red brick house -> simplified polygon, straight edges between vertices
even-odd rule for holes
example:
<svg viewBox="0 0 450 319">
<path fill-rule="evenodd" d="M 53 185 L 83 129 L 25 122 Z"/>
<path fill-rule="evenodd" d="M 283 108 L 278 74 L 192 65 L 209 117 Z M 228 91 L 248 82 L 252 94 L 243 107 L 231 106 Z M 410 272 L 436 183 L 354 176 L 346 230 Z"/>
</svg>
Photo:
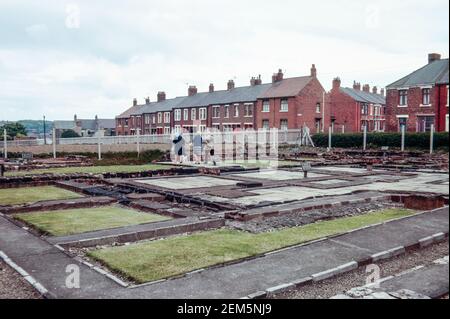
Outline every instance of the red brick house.
<svg viewBox="0 0 450 319">
<path fill-rule="evenodd" d="M 361 84 L 354 82 L 353 88 L 347 88 L 341 87 L 341 79 L 336 77 L 333 81 L 333 85 L 332 89 L 327 96 L 330 104 L 331 114 L 331 119 L 333 131 L 338 132 L 362 132 L 366 126 L 368 132 L 381 132 L 385 131 L 385 108 L 386 102 L 383 89 L 379 95 L 377 87 L 373 87 L 371 92 L 370 86 L 366 84 L 361 91 Z"/>
<path fill-rule="evenodd" d="M 210 85 L 208 92 L 199 93 L 194 85 L 189 87 L 187 96 L 167 100 L 164 92 L 159 92 L 157 102 L 151 103 L 148 98 L 145 105 L 136 105 L 117 117 L 118 135 L 129 135 L 136 134 L 136 129 L 140 128 L 142 134 L 168 134 L 174 129 L 178 131 L 185 130 L 192 132 L 198 129 L 214 128 L 224 131 L 267 128 L 296 129 L 306 126 L 310 127 L 312 132 L 320 131 L 329 124 L 330 113 L 324 106 L 325 91 L 317 78 L 317 71 L 314 65 L 309 76 L 285 79 L 281 70 L 273 76 L 272 83 L 263 84 L 260 77 L 251 79 L 250 86 L 242 87 L 235 87 L 234 81 L 230 80 L 227 84 L 227 90 L 216 91 L 213 84 Z"/>
<path fill-rule="evenodd" d="M 388 131 L 400 131 L 403 124 L 409 132 L 429 132 L 432 124 L 438 132 L 449 131 L 449 113 L 448 109 L 449 105 L 449 96 L 448 92 L 449 88 L 449 59 L 441 59 L 440 54 L 429 54 L 428 64 L 403 78 L 393 83 L 387 87 L 387 107 L 386 111 L 387 127 Z"/>
</svg>

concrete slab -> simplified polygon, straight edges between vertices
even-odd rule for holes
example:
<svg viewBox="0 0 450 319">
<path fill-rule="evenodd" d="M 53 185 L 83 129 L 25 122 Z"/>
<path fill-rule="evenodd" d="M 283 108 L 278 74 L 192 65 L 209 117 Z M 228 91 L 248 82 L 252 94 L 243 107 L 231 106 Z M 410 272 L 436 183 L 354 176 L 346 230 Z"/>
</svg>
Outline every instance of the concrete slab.
<svg viewBox="0 0 450 319">
<path fill-rule="evenodd" d="M 154 179 L 149 179 L 147 180 L 143 179 L 135 180 L 135 182 L 143 184 L 149 185 L 175 190 L 216 187 L 219 186 L 234 186 L 238 183 L 235 181 L 213 177 L 201 176 L 197 176 L 195 177 L 182 177 L 176 178 Z"/>
<path fill-rule="evenodd" d="M 264 170 L 264 171 L 249 173 L 235 174 L 231 175 L 238 178 L 248 178 L 278 181 L 297 180 L 304 179 L 304 172 L 296 172 L 281 170 Z M 326 175 L 309 172 L 308 174 L 308 178 L 322 177 L 326 177 Z"/>
</svg>

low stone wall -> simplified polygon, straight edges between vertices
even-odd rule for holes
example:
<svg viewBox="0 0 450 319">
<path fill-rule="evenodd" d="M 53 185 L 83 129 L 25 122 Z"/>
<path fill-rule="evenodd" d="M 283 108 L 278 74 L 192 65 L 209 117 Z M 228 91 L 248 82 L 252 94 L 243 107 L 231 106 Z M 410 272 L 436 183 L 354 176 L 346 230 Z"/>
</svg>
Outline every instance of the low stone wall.
<svg viewBox="0 0 450 319">
<path fill-rule="evenodd" d="M 53 145 L 38 145 L 36 146 L 12 146 L 8 147 L 8 152 L 15 153 L 22 153 L 26 152 L 36 154 L 46 154 L 53 153 Z M 97 153 L 98 149 L 98 145 L 57 145 L 57 152 L 72 153 Z M 134 144 L 116 144 L 112 145 L 102 145 L 102 153 L 113 152 L 133 152 L 137 151 L 137 146 Z M 172 145 L 167 144 L 140 144 L 140 151 L 154 150 L 169 151 Z"/>
</svg>

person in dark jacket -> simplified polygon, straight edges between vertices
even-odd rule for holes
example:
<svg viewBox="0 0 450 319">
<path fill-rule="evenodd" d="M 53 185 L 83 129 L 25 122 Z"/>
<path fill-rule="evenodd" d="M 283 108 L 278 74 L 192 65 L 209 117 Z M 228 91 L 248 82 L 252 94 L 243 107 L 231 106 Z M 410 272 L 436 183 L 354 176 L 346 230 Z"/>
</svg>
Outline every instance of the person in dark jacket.
<svg viewBox="0 0 450 319">
<path fill-rule="evenodd" d="M 174 138 L 172 142 L 173 142 L 174 146 L 175 160 L 176 163 L 182 163 L 182 158 L 184 154 L 184 150 L 185 142 L 183 137 L 181 133 L 176 133 Z"/>
</svg>

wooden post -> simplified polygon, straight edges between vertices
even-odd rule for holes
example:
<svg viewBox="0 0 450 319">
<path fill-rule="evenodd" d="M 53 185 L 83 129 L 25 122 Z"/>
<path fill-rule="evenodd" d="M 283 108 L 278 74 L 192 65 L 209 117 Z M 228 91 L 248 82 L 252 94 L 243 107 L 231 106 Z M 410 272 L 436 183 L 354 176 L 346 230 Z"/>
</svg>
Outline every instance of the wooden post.
<svg viewBox="0 0 450 319">
<path fill-rule="evenodd" d="M 140 156 L 140 128 L 137 128 L 136 134 L 137 138 L 137 152 L 139 158 Z"/>
<path fill-rule="evenodd" d="M 331 151 L 332 147 L 332 128 L 330 125 L 329 130 L 328 146 L 328 151 Z"/>
<path fill-rule="evenodd" d="M 98 160 L 102 160 L 102 156 L 101 143 L 101 137 L 99 134 L 98 139 Z"/>
</svg>

